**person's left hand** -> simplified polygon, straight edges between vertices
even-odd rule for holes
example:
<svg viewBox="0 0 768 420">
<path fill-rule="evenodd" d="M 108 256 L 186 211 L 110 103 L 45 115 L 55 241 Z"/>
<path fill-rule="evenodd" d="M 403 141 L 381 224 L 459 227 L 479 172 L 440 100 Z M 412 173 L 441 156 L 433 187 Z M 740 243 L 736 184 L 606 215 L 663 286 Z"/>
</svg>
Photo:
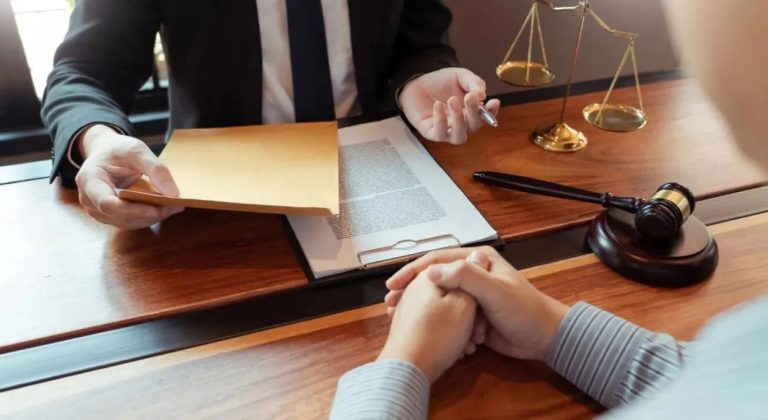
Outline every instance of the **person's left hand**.
<svg viewBox="0 0 768 420">
<path fill-rule="evenodd" d="M 406 84 L 399 94 L 399 102 L 406 117 L 425 139 L 433 141 L 461 144 L 467 141 L 469 135 L 476 131 L 485 124 L 481 118 L 478 109 L 486 98 L 486 84 L 482 79 L 467 69 L 459 68 L 446 68 L 419 76 Z M 489 112 L 495 116 L 499 112 L 500 102 L 494 98 L 485 105 Z"/>
<path fill-rule="evenodd" d="M 479 311 L 483 316 L 478 316 L 472 336 L 472 341 L 475 345 L 484 344 L 501 354 L 522 359 L 544 360 L 556 333 L 569 307 L 538 290 L 494 249 L 488 246 L 477 248 L 463 248 L 434 251 L 406 265 L 386 282 L 390 291 L 385 298 L 389 312 L 396 316 L 400 309 L 398 303 L 407 291 L 412 279 L 426 277 L 442 289 L 448 291 L 463 290 L 476 299 Z"/>
<path fill-rule="evenodd" d="M 444 291 L 427 278 L 426 273 L 415 278 L 403 292 L 391 324 L 388 338 L 378 360 L 398 360 L 410 362 L 418 368 L 433 382 L 462 356 L 469 340 L 476 314 L 476 304 L 474 298 L 460 290 Z"/>
</svg>

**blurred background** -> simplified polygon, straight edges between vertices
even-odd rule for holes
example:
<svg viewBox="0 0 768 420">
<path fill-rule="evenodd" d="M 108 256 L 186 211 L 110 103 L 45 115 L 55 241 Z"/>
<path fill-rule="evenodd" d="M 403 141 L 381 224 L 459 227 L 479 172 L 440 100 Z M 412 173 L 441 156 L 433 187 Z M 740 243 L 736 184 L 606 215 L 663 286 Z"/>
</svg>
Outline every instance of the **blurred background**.
<svg viewBox="0 0 768 420">
<path fill-rule="evenodd" d="M 37 96 L 42 97 L 48 75 L 52 69 L 54 53 L 67 31 L 71 12 L 74 7 L 75 0 L 10 0 L 11 6 L 26 58 L 29 69 Z M 156 42 L 155 51 L 156 65 L 161 87 L 167 87 L 167 75 L 162 47 L 158 36 Z M 147 90 L 154 87 L 152 78 L 142 89 Z"/>
<path fill-rule="evenodd" d="M 519 90 L 503 83 L 495 77 L 496 66 L 501 62 L 530 9 L 532 2 L 527 0 L 443 0 L 454 11 L 454 20 L 451 32 L 452 42 L 463 66 L 473 70 L 488 81 L 489 94 L 499 94 Z M 591 8 L 614 29 L 641 34 L 636 44 L 639 72 L 644 73 L 677 68 L 679 64 L 674 52 L 664 18 L 661 0 L 591 0 Z M 594 21 L 587 19 L 574 81 L 584 81 L 613 77 L 627 46 L 626 41 L 614 37 L 598 27 Z M 555 12 L 540 6 L 541 25 L 550 66 L 556 75 L 553 86 L 565 83 L 578 28 L 578 18 L 575 12 L 567 11 Z M 527 51 L 527 32 L 517 44 L 513 58 L 524 59 Z M 552 0 L 556 5 L 577 5 L 577 0 Z M 622 74 L 631 74 L 632 68 L 628 62 Z M 538 57 L 539 48 L 534 47 L 534 57 Z"/>
</svg>

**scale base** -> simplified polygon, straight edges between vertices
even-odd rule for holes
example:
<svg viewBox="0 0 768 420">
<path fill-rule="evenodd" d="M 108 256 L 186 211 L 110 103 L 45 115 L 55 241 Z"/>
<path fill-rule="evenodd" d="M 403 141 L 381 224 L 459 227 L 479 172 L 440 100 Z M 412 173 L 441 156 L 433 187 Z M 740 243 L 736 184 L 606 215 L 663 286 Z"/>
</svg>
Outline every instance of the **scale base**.
<svg viewBox="0 0 768 420">
<path fill-rule="evenodd" d="M 559 152 L 574 152 L 582 149 L 587 146 L 587 138 L 583 133 L 571 127 L 566 123 L 562 122 L 543 126 L 533 132 L 531 139 L 534 144 L 548 151 Z"/>
<path fill-rule="evenodd" d="M 591 223 L 587 239 L 589 246 L 600 260 L 615 271 L 632 280 L 659 287 L 679 287 L 691 285 L 706 280 L 712 273 L 718 264 L 718 248 L 714 238 L 703 223 L 693 215 L 681 228 L 678 236 L 672 239 L 656 241 L 643 238 L 637 231 L 634 225 L 634 215 L 619 210 L 611 209 L 603 212 Z"/>
</svg>

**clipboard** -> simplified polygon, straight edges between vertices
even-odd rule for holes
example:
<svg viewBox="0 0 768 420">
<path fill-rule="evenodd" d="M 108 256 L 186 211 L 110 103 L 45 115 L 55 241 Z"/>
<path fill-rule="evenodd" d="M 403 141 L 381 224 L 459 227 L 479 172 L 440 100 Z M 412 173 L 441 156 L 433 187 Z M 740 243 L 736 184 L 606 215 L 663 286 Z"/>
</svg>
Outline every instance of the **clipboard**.
<svg viewBox="0 0 768 420">
<path fill-rule="evenodd" d="M 284 219 L 290 239 L 311 287 L 393 273 L 407 263 L 431 251 L 462 246 L 490 245 L 499 248 L 504 246 L 497 233 L 440 164 L 431 155 L 400 117 L 339 129 L 339 146 L 342 180 L 340 187 L 354 186 L 343 191 L 338 219 L 289 216 Z M 398 206 L 412 206 L 415 212 L 404 217 Z M 391 169 L 406 175 L 401 178 L 390 179 Z M 346 184 L 348 179 L 362 179 L 361 184 Z M 347 208 L 348 203 L 365 203 L 356 207 Z M 369 180 L 388 179 L 383 184 Z M 348 163 L 357 161 L 357 166 Z"/>
<path fill-rule="evenodd" d="M 363 264 L 362 254 L 379 251 L 379 249 L 364 251 L 358 254 L 358 258 L 361 262 L 361 266 L 357 269 L 318 278 L 314 274 L 295 233 L 286 216 L 282 218 L 291 245 L 307 278 L 310 287 L 323 287 L 343 282 L 393 274 L 405 265 L 429 252 L 445 249 L 462 247 L 453 235 L 447 234 L 432 238 L 426 238 L 418 241 L 427 241 L 447 237 L 454 237 L 456 245 L 437 248 L 427 251 L 410 254 L 377 262 L 373 264 Z M 504 249 L 504 241 L 499 238 L 491 240 L 464 245 L 468 247 L 491 246 L 501 253 Z"/>
</svg>

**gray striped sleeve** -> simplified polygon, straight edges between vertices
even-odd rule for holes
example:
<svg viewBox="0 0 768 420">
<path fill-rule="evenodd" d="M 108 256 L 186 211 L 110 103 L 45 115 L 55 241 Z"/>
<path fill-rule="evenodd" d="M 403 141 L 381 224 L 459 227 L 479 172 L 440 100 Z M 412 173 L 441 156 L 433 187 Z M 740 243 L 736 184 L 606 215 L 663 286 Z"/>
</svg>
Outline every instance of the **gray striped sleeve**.
<svg viewBox="0 0 768 420">
<path fill-rule="evenodd" d="M 668 334 L 652 334 L 641 343 L 637 353 L 628 366 L 626 376 L 621 380 L 614 396 L 622 403 L 628 402 L 638 397 L 644 397 L 657 390 L 669 385 L 680 373 L 687 354 L 687 343 L 677 341 Z"/>
<path fill-rule="evenodd" d="M 426 419 L 428 410 L 430 383 L 424 374 L 415 366 L 407 362 L 396 360 L 384 360 L 367 364 L 357 368 L 345 374 L 339 381 L 330 416 L 331 419 L 414 419 Z"/>
<path fill-rule="evenodd" d="M 667 335 L 655 334 L 614 315 L 580 301 L 569 311 L 559 327 L 547 356 L 547 363 L 560 374 L 606 407 L 615 407 L 663 386 L 678 374 L 683 356 L 684 346 Z"/>
</svg>

